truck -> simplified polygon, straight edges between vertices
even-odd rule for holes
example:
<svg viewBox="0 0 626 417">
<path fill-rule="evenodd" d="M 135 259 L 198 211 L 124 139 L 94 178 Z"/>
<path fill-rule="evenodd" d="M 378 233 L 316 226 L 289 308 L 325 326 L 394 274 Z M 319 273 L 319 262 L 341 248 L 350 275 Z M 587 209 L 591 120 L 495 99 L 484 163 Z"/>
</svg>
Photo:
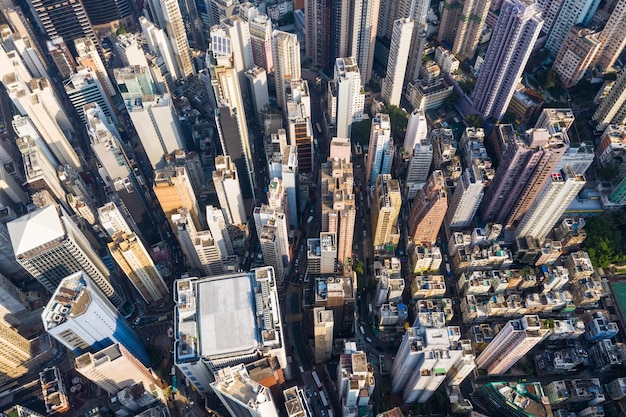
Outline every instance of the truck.
<svg viewBox="0 0 626 417">
<path fill-rule="evenodd" d="M 307 224 L 310 224 L 312 221 L 313 220 L 313 216 L 309 216 L 309 218 L 307 220 Z"/>
<path fill-rule="evenodd" d="M 326 395 L 324 391 L 321 391 L 319 392 L 320 398 L 324 407 L 328 407 L 328 401 L 326 397 Z"/>
</svg>

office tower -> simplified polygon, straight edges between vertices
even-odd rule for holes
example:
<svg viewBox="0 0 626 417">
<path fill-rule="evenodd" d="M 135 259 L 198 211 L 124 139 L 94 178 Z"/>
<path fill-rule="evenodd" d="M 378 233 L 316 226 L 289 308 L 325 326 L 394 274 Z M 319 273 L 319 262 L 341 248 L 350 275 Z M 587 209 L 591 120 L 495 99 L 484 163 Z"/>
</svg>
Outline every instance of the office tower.
<svg viewBox="0 0 626 417">
<path fill-rule="evenodd" d="M 577 84 L 582 78 L 592 63 L 596 55 L 600 50 L 602 45 L 598 38 L 599 33 L 590 29 L 574 26 L 564 39 L 556 56 L 552 69 L 558 76 L 565 87 L 569 88 Z"/>
<path fill-rule="evenodd" d="M 394 21 L 389 54 L 389 60 L 387 66 L 385 78 L 382 81 L 382 91 L 381 96 L 387 105 L 395 105 L 399 107 L 403 86 L 411 44 L 411 40 L 414 28 L 414 21 L 410 18 L 405 18 Z"/>
<path fill-rule="evenodd" d="M 295 145 L 290 145 L 283 156 L 281 168 L 281 178 L 286 192 L 289 208 L 289 218 L 290 228 L 298 227 L 299 223 L 299 218 L 298 201 L 297 197 L 299 172 L 298 165 L 298 147 Z"/>
<path fill-rule="evenodd" d="M 19 56 L 34 78 L 50 78 L 47 71 L 48 67 L 39 49 L 37 42 L 30 39 L 28 33 L 24 37 L 16 30 L 6 25 L 0 30 L 2 38 L 2 46 L 7 53 L 13 52 Z"/>
<path fill-rule="evenodd" d="M 32 0 L 31 6 L 40 26 L 47 35 L 50 40 L 61 36 L 70 48 L 74 47 L 73 40 L 81 38 L 89 38 L 99 49 L 100 47 L 98 40 L 94 32 L 82 1 L 70 2 L 66 2 L 62 0 Z"/>
<path fill-rule="evenodd" d="M 305 49 L 306 56 L 312 60 L 313 65 L 319 66 L 326 69 L 332 65 L 330 61 L 331 57 L 330 51 L 332 46 L 330 34 L 331 34 L 331 24 L 333 8 L 332 7 L 332 0 L 305 0 L 304 12 L 305 16 Z M 345 21 L 349 21 L 346 16 Z M 275 66 L 277 64 L 275 59 Z"/>
<path fill-rule="evenodd" d="M 208 22 L 211 25 L 215 25 L 220 23 L 224 19 L 232 16 L 236 10 L 236 7 L 240 4 L 239 0 L 210 0 L 206 2 L 207 6 Z"/>
<path fill-rule="evenodd" d="M 117 310 L 83 270 L 67 276 L 61 280 L 48 303 L 42 311 L 42 319 L 45 331 L 75 354 L 81 354 L 87 351 L 96 351 L 117 343 L 122 345 L 144 364 L 149 363 L 148 355 L 139 338 Z"/>
<path fill-rule="evenodd" d="M 530 236 L 542 242 L 553 229 L 559 219 L 586 183 L 585 176 L 576 173 L 569 165 L 559 172 L 552 173 L 549 181 L 540 192 L 538 197 L 522 219 L 515 232 L 516 237 L 526 237 Z"/>
<path fill-rule="evenodd" d="M 287 81 L 285 84 L 285 92 L 288 110 L 291 102 L 304 107 L 304 113 L 307 117 L 311 117 L 311 100 L 309 88 L 307 81 L 302 79 L 294 79 L 296 80 Z"/>
<path fill-rule="evenodd" d="M 204 223 L 202 219 L 198 203 L 186 168 L 184 164 L 184 157 L 180 158 L 173 155 L 168 155 L 168 164 L 162 168 L 155 171 L 153 191 L 167 219 L 171 219 L 171 215 L 177 213 L 178 209 L 185 208 L 189 213 L 193 221 L 196 228 L 200 229 Z"/>
<path fill-rule="evenodd" d="M 416 144 L 421 143 L 428 137 L 428 128 L 426 118 L 423 110 L 419 109 L 415 109 L 410 115 L 407 125 L 405 137 L 403 145 L 405 151 L 410 153 L 412 149 L 414 149 Z"/>
<path fill-rule="evenodd" d="M 472 370 L 462 367 L 467 361 L 467 355 L 473 356 L 467 349 L 469 341 L 460 339 L 458 327 L 445 327 L 444 313 L 428 312 L 420 314 L 415 327 L 408 328 L 401 343 L 392 366 L 391 377 L 392 375 L 391 391 L 395 393 L 401 393 L 405 404 L 422 403 L 427 402 L 442 383 L 451 376 L 462 381 Z"/>
<path fill-rule="evenodd" d="M 498 375 L 504 373 L 509 369 L 522 357 L 552 333 L 551 329 L 546 328 L 539 316 L 533 315 L 527 315 L 519 319 L 511 320 L 504 326 L 476 359 L 476 364 L 479 369 L 486 369 L 490 375 Z"/>
<path fill-rule="evenodd" d="M 593 113 L 592 119 L 597 122 L 596 131 L 603 131 L 610 124 L 621 125 L 626 124 L 626 70 L 622 70 L 619 74 L 610 91 L 602 100 L 596 111 Z"/>
<path fill-rule="evenodd" d="M 0 322 L 0 379 L 13 378 L 17 378 L 27 373 L 28 369 L 24 366 L 27 361 L 33 357 L 33 349 L 31 341 L 21 335 L 6 322 Z"/>
<path fill-rule="evenodd" d="M 334 137 L 331 139 L 330 146 L 329 157 L 333 159 L 343 159 L 347 162 L 351 162 L 351 150 L 352 152 L 351 140 L 348 138 L 344 138 Z"/>
<path fill-rule="evenodd" d="M 336 112 L 336 121 L 337 137 L 350 138 L 351 127 L 352 123 L 361 121 L 363 117 L 363 111 L 365 96 L 363 92 L 361 78 L 356 60 L 352 57 L 337 58 L 334 70 L 334 79 L 336 90 L 337 103 Z"/>
<path fill-rule="evenodd" d="M 117 36 L 114 46 L 115 50 L 121 61 L 123 67 L 133 67 L 137 66 L 142 67 L 148 67 L 148 63 L 143 46 L 144 40 L 142 37 L 141 33 L 124 33 Z"/>
<path fill-rule="evenodd" d="M 228 225 L 224 216 L 224 212 L 218 208 L 210 205 L 206 207 L 206 218 L 209 230 L 215 242 L 215 245 L 219 248 L 220 252 L 223 256 L 230 256 L 234 255 L 233 245 L 227 227 Z"/>
<path fill-rule="evenodd" d="M 118 232 L 121 232 L 127 234 L 132 234 L 133 231 L 117 206 L 114 202 L 109 202 L 98 209 L 98 221 L 103 230 L 111 237 Z"/>
<path fill-rule="evenodd" d="M 322 206 L 321 231 L 335 233 L 338 241 L 338 263 L 342 268 L 352 256 L 353 239 L 356 216 L 356 205 L 353 191 L 354 183 L 352 164 L 344 159 L 330 159 L 321 165 L 321 190 Z"/>
<path fill-rule="evenodd" d="M 537 196 L 538 192 L 549 179 L 551 174 L 568 147 L 559 137 L 551 137 L 547 129 L 531 129 L 525 137 L 517 137 L 511 125 L 501 125 L 498 129 L 504 133 L 503 150 L 503 157 L 500 162 L 492 182 L 486 192 L 480 209 L 483 221 L 493 221 L 500 224 L 505 224 L 508 229 L 517 227 L 518 222 Z"/>
<path fill-rule="evenodd" d="M 76 68 L 76 64 L 74 58 L 68 48 L 62 37 L 57 37 L 46 42 L 48 52 L 58 70 L 60 75 L 63 80 L 69 78 Z"/>
<path fill-rule="evenodd" d="M 40 136 L 60 163 L 69 165 L 78 172 L 82 172 L 81 162 L 70 142 L 74 139 L 75 131 L 57 95 L 47 80 L 41 79 L 22 82 L 14 77 L 6 76 L 3 81 L 9 96 L 20 113 L 28 117 L 28 123 L 23 118 L 21 122 L 14 122 L 14 128 L 18 136 Z"/>
<path fill-rule="evenodd" d="M 198 391 L 203 394 L 211 391 L 210 384 L 216 371 L 233 363 L 249 363 L 261 358 L 273 355 L 278 361 L 280 368 L 286 369 L 287 365 L 277 286 L 272 267 L 261 267 L 250 271 L 205 278 L 184 278 L 176 281 L 174 298 L 176 302 L 174 318 L 177 322 L 175 326 L 174 363 L 183 372 Z"/>
<path fill-rule="evenodd" d="M 215 161 L 215 165 L 216 169 L 213 173 L 213 182 L 217 193 L 221 208 L 225 215 L 225 218 L 228 224 L 242 225 L 247 223 L 247 218 L 243 201 L 237 168 L 229 156 L 218 156 Z"/>
<path fill-rule="evenodd" d="M 243 87 L 246 83 L 244 73 L 254 65 L 252 45 L 247 21 L 238 16 L 232 16 L 231 18 L 223 19 L 220 24 L 212 27 L 210 31 L 211 45 L 211 50 L 215 58 L 219 62 L 221 57 L 230 57 L 229 63 L 236 73 L 239 79 L 239 85 Z"/>
<path fill-rule="evenodd" d="M 391 165 L 393 161 L 393 154 L 394 150 L 393 143 L 391 136 L 391 125 L 389 115 L 378 113 L 372 121 L 369 144 L 366 171 L 365 180 L 367 184 L 374 185 L 378 176 L 379 175 L 391 173 Z"/>
<path fill-rule="evenodd" d="M 263 256 L 264 263 L 269 266 L 273 267 L 278 281 L 282 283 L 284 278 L 284 273 L 283 260 L 281 246 L 281 240 L 278 229 L 275 225 L 270 224 L 266 224 L 261 227 L 261 231 L 258 235 L 259 242 Z"/>
<path fill-rule="evenodd" d="M 132 14 L 130 0 L 82 0 L 86 12 L 90 22 L 94 29 L 114 30 L 123 25 L 123 21 L 132 25 Z"/>
<path fill-rule="evenodd" d="M 65 204 L 65 192 L 58 178 L 55 166 L 58 166 L 56 161 L 45 147 L 29 136 L 16 139 L 16 144 L 22 156 L 25 175 L 24 187 L 32 194 L 45 190 L 49 192 L 56 200 L 60 204 Z"/>
<path fill-rule="evenodd" d="M 97 76 L 104 90 L 111 96 L 117 95 L 117 91 L 114 87 L 110 79 L 106 68 L 97 48 L 96 44 L 91 38 L 79 38 L 74 40 L 74 46 L 77 54 L 75 58 L 76 58 L 77 65 L 80 65 L 91 68 Z"/>
<path fill-rule="evenodd" d="M 86 353 L 80 356 L 75 359 L 75 368 L 78 372 L 104 390 L 110 395 L 114 395 L 123 389 L 138 383 L 142 383 L 148 392 L 149 392 L 162 398 L 163 394 L 157 378 L 152 372 L 141 363 L 141 361 L 130 352 L 119 342 L 93 353 Z"/>
<path fill-rule="evenodd" d="M 224 273 L 224 267 L 222 261 L 224 257 L 208 229 L 204 231 L 199 231 L 194 224 L 188 210 L 183 207 L 169 218 L 179 243 L 188 263 L 189 267 L 205 275 L 209 276 L 218 275 Z"/>
<path fill-rule="evenodd" d="M 485 116 L 500 119 L 506 110 L 543 24 L 537 5 L 531 0 L 506 0 L 503 4 L 488 48 L 471 98 L 474 104 L 474 108 Z"/>
<path fill-rule="evenodd" d="M 404 151 L 409 156 L 404 158 L 409 160 L 405 182 L 406 186 L 406 198 L 410 200 L 415 198 L 420 189 L 422 189 L 428 178 L 433 158 L 433 148 L 428 138 L 424 138 L 419 142 L 415 144 L 412 150 Z"/>
<path fill-rule="evenodd" d="M 315 275 L 322 275 L 333 274 L 336 272 L 337 254 L 337 237 L 335 233 L 329 232 L 321 232 L 320 237 L 317 241 L 315 250 L 315 254 L 318 258 L 317 262 L 319 267 L 311 266 L 310 272 Z M 310 265 L 312 265 L 316 262 L 311 262 Z"/>
<path fill-rule="evenodd" d="M 445 0 L 438 35 L 438 40 L 450 47 L 451 52 L 461 59 L 469 59 L 473 57 L 485 24 L 486 19 L 491 1 L 469 0 Z"/>
<path fill-rule="evenodd" d="M 256 7 L 251 7 L 244 12 L 243 6 L 240 10 L 240 14 L 245 13 L 244 18 L 248 21 L 254 64 L 259 67 L 264 68 L 267 73 L 272 72 L 274 68 L 274 61 L 272 45 L 272 21 L 267 15 L 260 13 Z"/>
<path fill-rule="evenodd" d="M 18 262 L 51 293 L 55 291 L 60 282 L 68 275 L 81 271 L 85 271 L 98 287 L 109 299 L 112 303 L 118 306 L 123 302 L 121 295 L 116 292 L 110 281 L 109 271 L 72 219 L 63 209 L 52 206 L 48 206 L 33 211 L 7 224 L 15 255 Z"/>
<path fill-rule="evenodd" d="M 156 22 L 166 33 L 176 61 L 176 65 L 174 77 L 184 79 L 195 73 L 191 58 L 191 53 L 189 48 L 188 41 L 182 16 L 177 0 L 149 0 L 148 5 Z"/>
<path fill-rule="evenodd" d="M 84 113 L 84 106 L 91 103 L 97 103 L 107 117 L 114 121 L 117 121 L 117 117 L 113 110 L 109 100 L 109 96 L 105 93 L 99 80 L 94 71 L 88 67 L 84 67 L 76 73 L 72 74 L 64 84 L 65 90 L 72 105 L 83 122 L 86 123 L 86 117 Z"/>
<path fill-rule="evenodd" d="M 246 71 L 245 74 L 247 81 L 248 91 L 250 91 L 253 107 L 252 106 L 257 121 L 261 122 L 263 118 L 263 112 L 270 108 L 268 83 L 267 80 L 267 73 L 265 69 L 257 66 L 254 66 Z"/>
<path fill-rule="evenodd" d="M 381 174 L 376 179 L 374 189 L 374 198 L 372 202 L 372 215 L 373 245 L 375 254 L 393 256 L 400 237 L 397 222 L 402 202 L 402 198 L 398 180 L 394 179 L 388 174 Z"/>
<path fill-rule="evenodd" d="M 282 207 L 272 207 L 264 204 L 255 208 L 253 214 L 257 236 L 261 236 L 264 226 L 269 225 L 275 229 L 272 233 L 276 234 L 276 239 L 278 250 L 277 255 L 272 256 L 281 261 L 275 263 L 280 265 L 280 270 L 283 270 L 283 265 L 287 265 L 291 259 L 289 243 L 289 229 L 288 220 Z M 278 278 L 282 280 L 282 276 L 277 274 Z M 273 265 L 266 262 L 269 266 L 275 266 Z"/>
<path fill-rule="evenodd" d="M 314 357 L 315 363 L 324 363 L 330 359 L 332 353 L 334 321 L 332 310 L 327 310 L 323 307 L 317 307 L 313 309 L 314 335 Z"/>
<path fill-rule="evenodd" d="M 272 398 L 270 389 L 253 380 L 249 375 L 247 370 L 243 363 L 238 365 L 226 367 L 216 372 L 215 382 L 211 383 L 212 390 L 222 402 L 232 417 L 278 417 L 277 405 Z"/>
<path fill-rule="evenodd" d="M 294 80 L 301 78 L 300 45 L 295 34 L 274 30 L 272 34 L 272 44 L 274 69 L 276 88 L 277 105 L 286 113 L 287 110 L 285 87 L 285 83 Z"/>
<path fill-rule="evenodd" d="M 178 123 L 178 119 L 170 94 L 161 95 L 144 95 L 140 98 L 125 100 L 126 108 L 144 150 L 153 169 L 159 168 L 164 165 L 164 156 L 180 149 L 184 149 L 182 134 Z"/>
<path fill-rule="evenodd" d="M 173 79 L 177 80 L 181 78 L 180 72 L 175 54 L 169 38 L 164 29 L 158 27 L 151 21 L 143 16 L 139 16 L 139 22 L 147 45 L 150 51 L 160 54 L 160 55 L 167 70 Z"/>
<path fill-rule="evenodd" d="M 374 406 L 369 402 L 371 402 L 375 386 L 374 370 L 367 361 L 367 354 L 363 351 L 357 350 L 356 346 L 356 342 L 349 342 L 345 341 L 344 351 L 339 358 L 339 365 L 337 371 L 337 382 L 339 399 L 343 415 L 349 415 L 355 413 L 359 408 L 364 409 L 370 409 Z"/>
<path fill-rule="evenodd" d="M 587 26 L 598 6 L 600 2 L 597 0 L 564 0 L 563 4 L 546 41 L 545 48 L 549 50 L 552 57 L 556 56 L 563 44 L 564 39 L 567 37 L 571 29 L 576 25 Z"/>
<path fill-rule="evenodd" d="M 372 77 L 372 72 L 379 11 L 380 9 L 380 0 L 360 0 L 353 2 L 352 19 L 351 48 L 350 55 L 356 58 L 356 63 L 361 71 L 361 80 L 363 84 L 367 83 Z"/>
<path fill-rule="evenodd" d="M 8 278 L 1 274 L 0 275 L 0 290 L 2 290 L 0 294 L 0 322 L 4 322 L 10 325 L 17 326 L 20 322 L 14 315 L 27 310 L 23 303 L 26 301 L 26 295 L 13 284 Z"/>
<path fill-rule="evenodd" d="M 297 104 L 291 101 L 287 105 L 287 119 L 289 127 L 289 133 L 290 145 L 295 145 L 297 149 L 297 157 L 298 171 L 303 174 L 313 173 L 313 133 L 310 115 L 307 114 L 307 109 L 305 103 Z"/>
<path fill-rule="evenodd" d="M 409 233 L 415 245 L 433 245 L 436 241 L 448 207 L 448 196 L 445 187 L 445 179 L 442 171 L 435 170 L 422 190 L 417 195 L 413 203 L 409 217 Z"/>
<path fill-rule="evenodd" d="M 626 45 L 626 27 L 624 24 L 626 17 L 626 0 L 619 0 L 616 5 L 609 19 L 603 29 L 599 34 L 598 39 L 602 45 L 601 49 L 594 60 L 593 65 L 605 71 L 610 70 Z"/>
<path fill-rule="evenodd" d="M 155 265 L 144 245 L 138 237 L 134 233 L 128 234 L 120 231 L 111 236 L 112 242 L 107 244 L 113 258 L 126 275 L 142 297 L 148 303 L 153 303 L 162 300 L 169 292 L 161 274 Z"/>
<path fill-rule="evenodd" d="M 252 158 L 252 153 L 248 131 L 246 112 L 243 100 L 241 88 L 237 74 L 231 63 L 232 52 L 227 48 L 220 50 L 216 49 L 216 45 L 212 44 L 212 54 L 208 57 L 207 61 L 211 76 L 214 95 L 217 101 L 217 107 L 215 114 L 220 142 L 224 156 L 228 154 L 236 166 L 238 172 L 241 176 L 241 188 L 244 200 L 252 200 L 256 197 L 254 191 L 255 181 L 254 165 Z"/>
</svg>

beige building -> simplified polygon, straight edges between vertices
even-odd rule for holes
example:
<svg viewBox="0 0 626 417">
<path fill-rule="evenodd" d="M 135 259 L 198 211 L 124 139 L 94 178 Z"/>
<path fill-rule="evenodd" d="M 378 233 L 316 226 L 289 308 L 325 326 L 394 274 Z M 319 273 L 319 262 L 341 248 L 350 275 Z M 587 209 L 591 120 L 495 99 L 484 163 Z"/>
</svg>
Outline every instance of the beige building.
<svg viewBox="0 0 626 417">
<path fill-rule="evenodd" d="M 582 78 L 602 46 L 597 33 L 590 29 L 574 26 L 566 36 L 553 65 L 553 70 L 559 77 L 566 88 L 576 85 Z"/>
<path fill-rule="evenodd" d="M 332 351 L 334 324 L 333 310 L 327 310 L 323 307 L 317 307 L 313 309 L 314 333 L 314 345 L 315 363 L 323 363 L 330 359 Z"/>
<path fill-rule="evenodd" d="M 16 378 L 25 374 L 28 370 L 24 363 L 31 358 L 31 342 L 22 336 L 6 322 L 2 321 L 0 324 L 0 374 L 9 378 Z M 0 377 L 0 380 L 5 379 Z"/>
<path fill-rule="evenodd" d="M 433 172 L 426 185 L 418 194 L 415 199 L 412 207 L 409 222 L 409 233 L 415 244 L 421 244 L 430 245 L 434 244 L 436 240 L 447 210 L 448 204 L 447 193 L 445 190 L 445 180 L 442 171 L 436 171 Z"/>
<path fill-rule="evenodd" d="M 108 244 L 109 249 L 116 262 L 128 277 L 142 297 L 146 302 L 151 303 L 161 300 L 169 293 L 168 289 L 161 275 L 145 247 L 139 238 L 134 233 L 128 234 L 121 232 L 117 232 L 112 237 L 112 242 Z"/>
<path fill-rule="evenodd" d="M 356 205 L 353 191 L 354 181 L 352 164 L 347 159 L 330 159 L 321 165 L 322 224 L 320 231 L 334 233 L 337 237 L 337 261 L 339 266 L 345 265 L 348 258 L 352 258 L 352 249 L 356 212 Z"/>
<path fill-rule="evenodd" d="M 115 394 L 119 391 L 140 382 L 143 384 L 147 391 L 152 393 L 156 396 L 163 397 L 163 393 L 155 375 L 149 369 L 142 365 L 140 361 L 131 354 L 121 344 L 116 344 L 94 353 L 86 353 L 76 358 L 75 363 L 75 369 L 84 376 L 111 395 Z"/>
<path fill-rule="evenodd" d="M 445 0 L 438 34 L 438 39 L 452 46 L 451 51 L 461 59 L 468 59 L 472 58 L 479 41 L 484 26 L 491 2 L 491 0 Z"/>
<path fill-rule="evenodd" d="M 613 12 L 599 36 L 599 40 L 602 44 L 602 49 L 595 58 L 594 64 L 603 69 L 607 70 L 611 68 L 626 45 L 626 25 L 623 24 L 626 20 L 626 0 L 619 0 L 615 5 Z"/>
<path fill-rule="evenodd" d="M 397 222 L 402 202 L 401 192 L 398 180 L 394 179 L 388 174 L 381 174 L 376 179 L 374 193 L 374 199 L 372 203 L 372 217 L 373 245 L 375 254 L 380 255 L 393 255 L 399 240 L 399 232 Z"/>
<path fill-rule="evenodd" d="M 276 82 L 276 94 L 278 106 L 285 112 L 287 111 L 286 99 L 285 82 L 296 80 L 301 78 L 300 45 L 295 34 L 275 30 L 272 35 L 272 42 L 274 65 L 274 71 Z"/>
</svg>

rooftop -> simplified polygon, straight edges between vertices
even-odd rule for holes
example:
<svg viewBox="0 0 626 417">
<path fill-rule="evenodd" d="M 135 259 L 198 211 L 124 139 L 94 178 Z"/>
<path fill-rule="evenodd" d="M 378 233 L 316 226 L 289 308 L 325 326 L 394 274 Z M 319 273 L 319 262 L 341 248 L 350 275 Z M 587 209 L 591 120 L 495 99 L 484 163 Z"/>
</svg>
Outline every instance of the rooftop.
<svg viewBox="0 0 626 417">
<path fill-rule="evenodd" d="M 52 241 L 65 237 L 65 231 L 59 215 L 55 206 L 48 206 L 29 213 L 8 223 L 7 226 L 15 255 L 20 255 L 44 245 Z"/>
</svg>

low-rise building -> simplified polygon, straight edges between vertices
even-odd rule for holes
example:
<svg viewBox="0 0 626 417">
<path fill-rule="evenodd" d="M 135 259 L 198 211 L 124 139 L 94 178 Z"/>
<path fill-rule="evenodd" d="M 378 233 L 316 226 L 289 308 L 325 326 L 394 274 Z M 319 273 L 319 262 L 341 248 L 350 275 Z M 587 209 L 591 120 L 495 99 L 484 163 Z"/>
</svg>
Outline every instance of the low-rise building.
<svg viewBox="0 0 626 417">
<path fill-rule="evenodd" d="M 414 301 L 426 298 L 443 297 L 446 291 L 445 278 L 441 275 L 427 275 L 423 276 L 416 276 L 411 284 L 411 297 Z"/>
</svg>

